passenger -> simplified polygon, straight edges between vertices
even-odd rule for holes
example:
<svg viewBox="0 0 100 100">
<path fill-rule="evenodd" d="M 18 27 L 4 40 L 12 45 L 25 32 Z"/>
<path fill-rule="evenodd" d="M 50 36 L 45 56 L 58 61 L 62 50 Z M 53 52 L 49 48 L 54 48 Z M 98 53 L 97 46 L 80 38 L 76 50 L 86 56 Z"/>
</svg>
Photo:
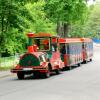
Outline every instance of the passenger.
<svg viewBox="0 0 100 100">
<path fill-rule="evenodd" d="M 66 50 L 65 45 L 63 45 L 60 51 L 62 54 L 66 54 Z"/>
<path fill-rule="evenodd" d="M 52 45 L 52 51 L 57 51 L 57 45 L 58 44 L 54 43 Z"/>
<path fill-rule="evenodd" d="M 35 43 L 33 46 L 34 53 L 35 52 L 37 52 L 39 48 L 38 47 Z"/>
<path fill-rule="evenodd" d="M 47 50 L 49 49 L 49 43 L 45 44 L 44 45 L 44 49 Z"/>
</svg>

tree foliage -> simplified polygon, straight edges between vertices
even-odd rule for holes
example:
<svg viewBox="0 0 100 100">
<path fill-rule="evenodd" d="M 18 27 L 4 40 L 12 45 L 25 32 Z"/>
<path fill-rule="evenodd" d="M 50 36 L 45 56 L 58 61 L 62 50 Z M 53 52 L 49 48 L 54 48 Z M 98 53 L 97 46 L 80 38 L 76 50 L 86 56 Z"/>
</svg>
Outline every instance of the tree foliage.
<svg viewBox="0 0 100 100">
<path fill-rule="evenodd" d="M 60 25 L 57 26 L 61 28 L 61 27 L 65 29 L 61 29 L 61 32 L 57 31 L 59 32 L 59 35 L 64 33 L 64 36 L 66 36 L 68 28 L 67 27 L 72 23 L 80 22 L 84 23 L 85 19 L 86 21 L 87 15 L 87 10 L 86 1 L 84 0 L 73 0 L 75 1 L 71 0 L 46 0 L 46 4 L 45 9 L 48 17 L 57 24 L 59 24 L 60 21 Z"/>
<path fill-rule="evenodd" d="M 100 11 L 100 5 L 98 4 L 94 5 L 93 5 L 89 7 L 89 14 L 88 19 L 86 23 L 82 25 L 76 24 L 72 25 L 70 33 L 70 36 L 73 37 L 77 36 L 78 37 L 86 37 L 95 38 L 93 37 L 98 38 L 100 39 L 100 26 L 99 28 L 100 22 L 100 14 L 99 9 Z"/>
<path fill-rule="evenodd" d="M 14 0 L 1 0 L 0 3 L 0 8 L 1 6 L 0 12 L 0 16 L 1 14 L 0 19 L 0 26 L 1 24 L 0 29 L 0 52 L 15 53 L 13 52 L 17 51 L 18 47 L 18 43 L 20 47 L 20 52 L 22 48 L 22 45 L 24 44 L 20 44 L 20 40 L 22 41 L 22 38 L 26 36 L 23 36 L 25 35 L 20 32 L 23 32 L 21 27 L 20 26 L 22 25 L 21 20 L 17 17 L 22 15 L 19 15 L 23 12 L 22 11 L 21 9 L 23 8 L 21 3 L 17 2 Z M 19 35 L 19 33 L 18 35 L 19 31 L 22 35 L 22 37 L 20 37 L 20 39 L 18 39 Z M 19 50 L 18 51 L 19 53 Z"/>
<path fill-rule="evenodd" d="M 46 3 L 46 8 L 45 8 L 47 12 L 47 14 L 53 21 L 57 22 L 59 20 L 60 21 L 69 22 L 69 23 L 81 20 L 82 21 L 83 21 L 82 18 L 84 17 L 84 13 L 86 13 L 87 8 L 85 0 L 73 0 L 75 1 L 71 0 L 47 0 Z"/>
<path fill-rule="evenodd" d="M 44 11 L 44 7 L 45 3 L 43 0 L 25 0 L 0 0 L 0 8 L 1 6 L 0 13 L 0 45 L 0 52 L 6 52 L 12 54 L 16 52 L 21 52 L 26 49 L 25 48 L 27 44 L 25 43 L 27 42 L 26 35 L 27 32 L 36 32 L 34 33 L 41 32 L 53 32 L 54 30 L 54 24 L 50 22 L 50 20 L 46 18 Z"/>
<path fill-rule="evenodd" d="M 67 34 L 68 30 L 74 27 L 76 27 L 76 25 L 80 25 L 84 23 L 87 18 L 87 9 L 85 0 L 0 0 L 0 53 L 6 52 L 7 53 L 13 54 L 17 52 L 21 52 L 25 51 L 27 41 L 26 34 L 29 32 L 37 33 L 40 32 L 48 32 L 54 34 L 56 33 L 56 28 L 58 33 L 61 33 L 62 36 L 67 36 Z M 74 33 L 77 35 L 75 32 L 71 32 L 74 34 Z M 79 30 L 77 31 L 81 32 Z M 74 24 L 73 26 L 71 25 Z M 80 28 L 76 28 L 78 29 Z"/>
<path fill-rule="evenodd" d="M 97 3 L 94 7 L 94 9 L 92 9 L 91 14 L 90 14 L 88 22 L 86 24 L 85 29 L 86 34 L 87 32 L 86 36 L 97 37 L 95 38 L 100 38 L 100 5 L 98 4 Z"/>
</svg>

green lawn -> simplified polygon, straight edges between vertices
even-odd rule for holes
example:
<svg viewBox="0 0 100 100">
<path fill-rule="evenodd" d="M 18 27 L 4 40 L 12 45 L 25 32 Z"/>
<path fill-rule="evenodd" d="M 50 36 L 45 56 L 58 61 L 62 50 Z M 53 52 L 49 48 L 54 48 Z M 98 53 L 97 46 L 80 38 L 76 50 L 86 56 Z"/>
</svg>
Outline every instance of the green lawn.
<svg viewBox="0 0 100 100">
<path fill-rule="evenodd" d="M 4 57 L 0 58 L 0 70 L 8 70 L 14 67 L 14 65 L 15 67 L 18 62 L 19 61 L 18 58 L 17 58 L 13 56 L 9 57 Z"/>
</svg>

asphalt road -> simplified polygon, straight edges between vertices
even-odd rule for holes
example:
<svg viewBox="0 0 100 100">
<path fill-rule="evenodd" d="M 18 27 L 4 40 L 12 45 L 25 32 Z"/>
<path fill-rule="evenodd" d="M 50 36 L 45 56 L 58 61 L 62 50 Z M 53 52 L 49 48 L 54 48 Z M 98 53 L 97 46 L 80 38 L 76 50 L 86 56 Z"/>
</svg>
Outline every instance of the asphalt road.
<svg viewBox="0 0 100 100">
<path fill-rule="evenodd" d="M 69 71 L 61 72 L 61 74 L 57 75 L 53 75 L 49 78 L 47 79 L 37 79 L 27 78 L 24 80 L 18 80 L 16 76 L 17 75 L 14 75 L 6 77 L 0 79 L 0 100 L 100 100 L 100 57 L 100 47 L 95 47 L 94 50 L 94 56 L 93 61 L 86 64 L 81 65 L 81 67 L 74 68 L 73 70 Z"/>
</svg>

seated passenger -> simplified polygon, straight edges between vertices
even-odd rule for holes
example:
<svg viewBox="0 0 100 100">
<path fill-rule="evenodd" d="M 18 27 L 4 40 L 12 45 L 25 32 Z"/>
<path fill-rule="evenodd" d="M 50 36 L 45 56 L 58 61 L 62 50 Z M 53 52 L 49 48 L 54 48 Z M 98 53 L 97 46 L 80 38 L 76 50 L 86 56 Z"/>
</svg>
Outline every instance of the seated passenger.
<svg viewBox="0 0 100 100">
<path fill-rule="evenodd" d="M 33 46 L 34 53 L 35 52 L 37 52 L 39 48 L 38 47 L 35 43 Z"/>
<path fill-rule="evenodd" d="M 57 51 L 57 45 L 58 44 L 54 43 L 52 45 L 52 51 Z"/>
<path fill-rule="evenodd" d="M 66 54 L 66 50 L 65 45 L 63 46 L 62 47 L 60 51 L 62 54 Z"/>
<path fill-rule="evenodd" d="M 49 48 L 49 44 L 47 43 L 48 44 L 44 44 L 44 50 L 48 50 Z"/>
</svg>

